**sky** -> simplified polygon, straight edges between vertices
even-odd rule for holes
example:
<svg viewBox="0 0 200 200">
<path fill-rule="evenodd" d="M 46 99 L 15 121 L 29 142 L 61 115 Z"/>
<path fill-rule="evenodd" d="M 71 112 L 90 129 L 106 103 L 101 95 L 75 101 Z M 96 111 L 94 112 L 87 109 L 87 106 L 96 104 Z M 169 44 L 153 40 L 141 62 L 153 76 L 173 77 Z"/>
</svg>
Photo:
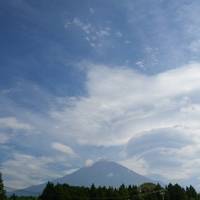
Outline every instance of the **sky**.
<svg viewBox="0 0 200 200">
<path fill-rule="evenodd" d="M 12 188 L 22 188 L 55 179 L 102 159 L 112 160 L 148 177 L 167 182 L 186 184 L 193 184 L 199 191 L 200 187 L 200 88 L 200 6 L 199 0 L 190 1 L 186 0 L 83 0 L 0 0 L 0 149 L 0 170 L 3 175 L 5 186 Z"/>
</svg>

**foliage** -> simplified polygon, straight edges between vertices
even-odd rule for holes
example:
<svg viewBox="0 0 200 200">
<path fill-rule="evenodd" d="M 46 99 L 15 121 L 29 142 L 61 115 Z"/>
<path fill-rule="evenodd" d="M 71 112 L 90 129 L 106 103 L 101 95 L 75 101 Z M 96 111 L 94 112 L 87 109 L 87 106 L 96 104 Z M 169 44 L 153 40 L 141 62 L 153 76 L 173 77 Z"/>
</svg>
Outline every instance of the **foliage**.
<svg viewBox="0 0 200 200">
<path fill-rule="evenodd" d="M 108 187 L 109 188 L 103 187 L 97 187 L 93 184 L 90 188 L 86 187 L 70 186 L 66 184 L 59 184 L 55 185 L 49 182 L 43 192 L 39 198 L 39 200 L 74 200 L 78 199 L 83 200 L 93 200 L 97 199 L 101 200 L 106 199 L 112 200 L 116 199 L 133 200 L 200 200 L 199 196 L 195 190 L 192 186 L 183 188 L 177 184 L 174 185 L 170 184 L 164 188 L 158 184 L 148 183 L 143 184 L 140 186 L 131 185 L 127 187 L 123 184 L 118 188 Z"/>
<path fill-rule="evenodd" d="M 4 186 L 1 173 L 0 174 L 0 200 L 5 200 L 6 198 L 4 187 Z"/>
<path fill-rule="evenodd" d="M 7 199 L 10 200 L 35 200 L 39 199 L 35 197 L 30 197 L 32 196 L 28 197 L 27 196 L 25 197 L 26 196 L 21 196 L 19 197 L 13 194 L 10 198 Z"/>
</svg>

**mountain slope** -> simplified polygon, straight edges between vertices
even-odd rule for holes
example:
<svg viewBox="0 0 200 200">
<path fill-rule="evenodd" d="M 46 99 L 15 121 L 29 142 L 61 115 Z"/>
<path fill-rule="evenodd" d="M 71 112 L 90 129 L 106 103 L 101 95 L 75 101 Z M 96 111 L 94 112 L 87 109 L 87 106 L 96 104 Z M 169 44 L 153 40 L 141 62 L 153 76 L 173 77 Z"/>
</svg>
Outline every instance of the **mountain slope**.
<svg viewBox="0 0 200 200">
<path fill-rule="evenodd" d="M 110 186 L 117 187 L 121 185 L 121 184 L 130 185 L 139 185 L 146 182 L 154 182 L 154 181 L 136 173 L 123 166 L 111 161 L 99 161 L 89 167 L 84 167 L 73 173 L 57 179 L 52 182 L 55 183 L 62 183 L 60 184 L 66 183 L 70 185 L 81 186 L 90 186 L 94 183 L 97 186 Z M 15 194 L 20 195 L 31 195 L 29 194 L 35 195 L 40 194 L 43 189 L 46 184 L 47 183 L 35 186 L 31 186 L 31 187 L 16 191 Z"/>
</svg>

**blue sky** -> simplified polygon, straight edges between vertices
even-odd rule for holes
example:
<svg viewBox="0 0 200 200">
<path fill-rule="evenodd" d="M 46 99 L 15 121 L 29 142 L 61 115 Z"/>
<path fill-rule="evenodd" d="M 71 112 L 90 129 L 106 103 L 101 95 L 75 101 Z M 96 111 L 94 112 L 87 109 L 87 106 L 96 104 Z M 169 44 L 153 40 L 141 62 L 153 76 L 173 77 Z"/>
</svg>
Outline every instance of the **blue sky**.
<svg viewBox="0 0 200 200">
<path fill-rule="evenodd" d="M 198 0 L 191 1 L 181 0 L 125 0 L 121 1 L 109 0 L 75 0 L 49 0 L 1 0 L 0 5 L 0 23 L 1 27 L 0 42 L 0 153 L 0 166 L 6 185 L 13 188 L 21 188 L 50 180 L 67 174 L 83 166 L 88 165 L 102 158 L 112 160 L 122 164 L 139 173 L 153 178 L 185 184 L 192 184 L 199 189 L 200 185 L 199 159 L 200 147 L 199 125 L 200 111 L 199 95 L 200 87 L 200 19 L 199 14 L 200 4 Z"/>
</svg>

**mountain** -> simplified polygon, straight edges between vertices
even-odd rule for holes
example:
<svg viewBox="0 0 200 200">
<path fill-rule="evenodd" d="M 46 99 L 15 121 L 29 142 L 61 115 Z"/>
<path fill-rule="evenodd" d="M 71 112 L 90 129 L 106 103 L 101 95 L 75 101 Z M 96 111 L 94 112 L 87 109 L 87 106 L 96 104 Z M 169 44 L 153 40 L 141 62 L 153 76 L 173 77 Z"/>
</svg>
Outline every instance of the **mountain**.
<svg viewBox="0 0 200 200">
<path fill-rule="evenodd" d="M 60 184 L 66 183 L 70 185 L 79 186 L 91 186 L 93 183 L 97 186 L 108 186 L 117 187 L 121 185 L 121 184 L 130 185 L 139 185 L 143 183 L 150 182 L 156 182 L 144 176 L 140 175 L 129 169 L 125 167 L 114 162 L 102 160 L 93 164 L 92 166 L 86 167 L 81 168 L 73 173 L 57 179 L 51 182 L 55 183 L 62 183 Z M 17 195 L 37 195 L 41 193 L 44 188 L 46 184 L 45 182 L 45 184 L 41 184 L 39 185 L 33 186 L 20 190 L 15 191 L 16 196 Z"/>
</svg>

